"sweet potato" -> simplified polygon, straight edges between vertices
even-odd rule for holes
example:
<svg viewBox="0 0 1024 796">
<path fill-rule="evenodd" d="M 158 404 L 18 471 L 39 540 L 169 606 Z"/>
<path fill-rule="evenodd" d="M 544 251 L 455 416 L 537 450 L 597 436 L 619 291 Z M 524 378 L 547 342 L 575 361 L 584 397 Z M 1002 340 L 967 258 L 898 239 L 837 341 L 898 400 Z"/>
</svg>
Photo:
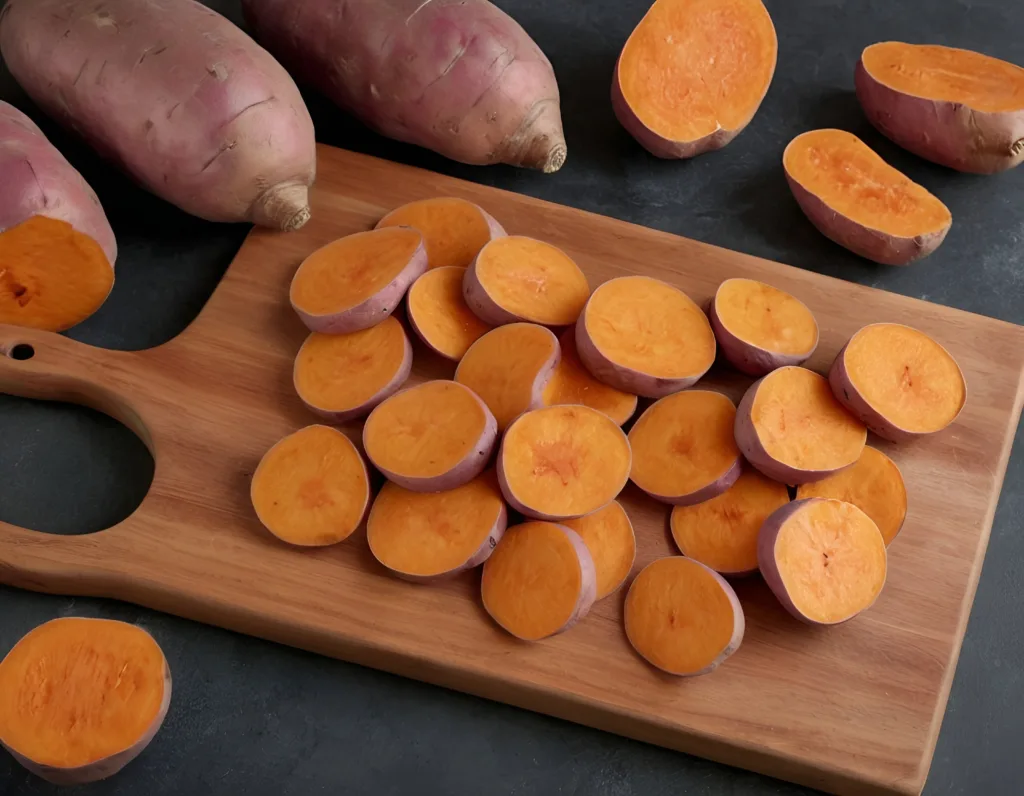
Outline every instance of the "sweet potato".
<svg viewBox="0 0 1024 796">
<path fill-rule="evenodd" d="M 603 412 L 620 426 L 627 422 L 634 413 L 638 404 L 637 396 L 623 392 L 596 380 L 583 365 L 578 356 L 575 340 L 575 329 L 571 326 L 559 337 L 560 359 L 543 391 L 543 401 L 545 405 L 582 404 Z"/>
<path fill-rule="evenodd" d="M 497 426 L 494 417 L 482 400 L 470 389 L 453 381 L 435 380 L 399 392 L 378 405 L 367 418 L 363 431 L 363 446 L 370 461 L 386 478 L 410 491 L 431 492 L 455 489 L 479 476 L 486 468 L 497 437 Z"/>
<path fill-rule="evenodd" d="M 656 0 L 627 40 L 616 65 L 612 85 L 612 105 L 619 122 L 648 151 L 661 158 L 687 158 L 721 148 L 734 139 L 754 117 L 771 83 L 777 60 L 777 38 L 771 18 L 760 0 Z"/>
<path fill-rule="evenodd" d="M 825 378 L 814 372 L 797 366 L 789 366 L 773 371 L 752 385 L 745 394 L 737 410 L 735 428 L 736 442 L 747 461 L 769 478 L 791 485 L 798 485 L 822 479 L 856 462 L 866 443 L 867 429 L 835 399 Z"/>
<path fill-rule="evenodd" d="M 454 160 L 477 165 L 503 163 L 554 172 L 567 157 L 559 109 L 559 89 L 549 61 L 521 27 L 505 13 L 485 0 L 320 0 L 298 3 L 291 0 L 242 0 L 244 14 L 257 39 L 273 53 L 301 80 L 314 86 L 380 134 L 428 148 Z"/>
<path fill-rule="evenodd" d="M 878 323 L 866 326 L 857 332 L 838 354 L 829 371 L 829 382 L 836 399 L 878 436 L 894 442 L 905 442 L 920 436 L 938 432 L 950 425 L 959 415 L 966 401 L 967 387 L 961 370 L 947 350 L 922 332 L 900 324 Z"/>
<path fill-rule="evenodd" d="M 742 459 L 734 437 L 736 408 L 730 399 L 718 392 L 699 390 L 688 390 L 664 397 L 653 404 L 642 414 L 629 432 L 629 441 L 633 456 L 630 478 L 638 487 L 657 500 L 674 505 L 692 505 L 713 498 L 730 488 L 741 474 Z"/>
<path fill-rule="evenodd" d="M 591 293 L 586 277 L 573 260 L 555 246 L 525 236 L 507 236 L 492 241 L 482 248 L 465 274 L 464 283 L 464 296 L 469 307 L 483 321 L 494 326 L 521 321 L 556 327 L 574 324 Z"/>
<path fill-rule="evenodd" d="M 857 97 L 870 122 L 883 134 L 900 146 L 921 157 L 960 171 L 989 174 L 1015 167 L 1024 161 L 1024 68 L 977 52 L 936 45 L 918 45 L 892 41 L 873 44 L 863 51 L 856 68 L 855 81 Z"/>
<path fill-rule="evenodd" d="M 20 764 L 36 775 L 55 785 L 77 785 L 101 780 L 116 774 L 146 748 L 160 729 L 170 703 L 172 689 L 171 674 L 163 652 L 151 635 L 139 627 L 114 620 L 68 617 L 47 621 L 24 636 L 0 663 L 0 742 Z"/>
<path fill-rule="evenodd" d="M 384 216 L 375 227 L 410 226 L 417 229 L 424 237 L 430 269 L 452 266 L 467 269 L 481 248 L 492 239 L 505 236 L 505 231 L 497 221 L 477 205 L 466 200 L 454 197 L 438 197 L 412 202 L 401 206 Z"/>
<path fill-rule="evenodd" d="M 724 357 L 741 372 L 758 378 L 781 366 L 801 364 L 813 354 L 818 344 L 818 326 L 812 313 L 803 303 L 791 295 L 769 285 L 751 279 L 733 278 L 722 282 L 710 304 L 709 315 L 718 345 Z"/>
<path fill-rule="evenodd" d="M 624 622 L 627 638 L 637 653 L 653 666 L 669 674 L 680 676 L 697 676 L 710 673 L 738 649 L 744 636 L 745 620 L 741 605 L 731 586 L 716 572 L 695 560 L 679 556 L 656 559 L 639 573 L 629 588 L 624 606 Z"/>
<path fill-rule="evenodd" d="M 630 518 L 619 501 L 613 501 L 605 507 L 584 517 L 565 520 L 562 524 L 578 533 L 583 540 L 591 554 L 595 568 L 597 583 L 596 599 L 600 600 L 617 590 L 625 580 L 633 566 L 636 550 L 636 539 Z"/>
<path fill-rule="evenodd" d="M 484 608 L 497 624 L 511 634 L 525 641 L 535 641 L 563 632 L 585 617 L 596 598 L 596 576 L 593 561 L 586 545 L 576 532 L 564 526 L 546 522 L 527 522 L 509 528 L 484 566 L 481 581 L 481 595 Z"/>
<path fill-rule="evenodd" d="M 290 287 L 291 306 L 311 331 L 335 334 L 355 332 L 378 324 L 390 315 L 399 305 L 410 286 L 427 269 L 427 257 L 421 234 L 412 228 L 396 227 L 347 235 L 317 249 L 302 262 L 295 274 Z"/>
<path fill-rule="evenodd" d="M 509 426 L 502 440 L 498 456 L 498 476 L 505 499 L 512 508 L 533 519 L 557 521 L 587 515 L 607 505 L 621 492 L 629 476 L 631 458 L 630 445 L 623 431 L 602 412 L 579 405 L 549 407 L 524 413 Z"/>
<path fill-rule="evenodd" d="M 314 179 L 316 159 L 313 125 L 296 85 L 282 67 L 230 21 L 194 0 L 94 0 L 9 0 L 0 17 L 0 51 L 13 76 L 44 111 L 84 137 L 99 153 L 128 172 L 139 184 L 189 213 L 211 221 L 248 222 L 285 230 L 298 228 L 309 218 L 308 187 Z"/>
<path fill-rule="evenodd" d="M 932 253 L 944 240 L 952 222 L 950 211 L 938 198 L 891 166 L 852 133 L 834 129 L 822 129 L 804 133 L 793 139 L 784 151 L 783 160 L 787 181 L 800 208 L 816 228 L 832 241 L 865 258 L 885 265 L 907 265 Z"/>
<path fill-rule="evenodd" d="M 878 528 L 864 512 L 852 504 L 837 500 L 811 498 L 791 502 L 774 512 L 765 522 L 759 534 L 758 547 L 759 568 L 768 585 L 784 607 L 795 617 L 810 624 L 833 625 L 847 621 L 868 608 L 875 602 L 885 583 L 887 566 L 886 546 Z"/>
<path fill-rule="evenodd" d="M 680 290 L 659 280 L 644 276 L 626 276 L 609 280 L 594 290 L 576 325 L 576 341 L 579 357 L 589 372 L 600 381 L 622 391 L 650 398 L 658 398 L 694 385 L 713 364 L 716 352 L 715 338 L 708 319 L 698 306 Z"/>
<path fill-rule="evenodd" d="M 463 296 L 463 280 L 466 269 L 454 266 L 442 266 L 427 271 L 414 282 L 407 295 L 407 313 L 410 324 L 421 340 L 431 349 L 443 357 L 457 361 L 461 360 L 473 343 L 489 331 L 491 327 L 479 319 L 467 306 Z"/>
</svg>

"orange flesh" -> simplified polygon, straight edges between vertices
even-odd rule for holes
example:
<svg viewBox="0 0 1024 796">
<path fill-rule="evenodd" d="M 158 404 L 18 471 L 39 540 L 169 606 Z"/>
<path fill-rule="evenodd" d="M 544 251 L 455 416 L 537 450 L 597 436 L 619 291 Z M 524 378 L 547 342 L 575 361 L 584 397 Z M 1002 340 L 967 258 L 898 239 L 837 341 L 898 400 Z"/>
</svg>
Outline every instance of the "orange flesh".
<svg viewBox="0 0 1024 796">
<path fill-rule="evenodd" d="M 624 616 L 627 635 L 631 643 L 644 658 L 661 669 L 677 674 L 698 673 L 714 662 L 730 644 L 735 630 L 736 618 L 733 604 L 721 583 L 701 565 L 685 557 L 674 556 L 657 560 L 644 568 L 631 585 L 625 603 Z"/>
<path fill-rule="evenodd" d="M 865 69 L 876 79 L 899 92 L 928 99 L 957 103 L 982 112 L 1004 112 L 1024 109 L 1024 68 L 977 52 L 935 45 L 915 45 L 898 42 L 881 42 L 864 49 L 862 59 Z"/>
<path fill-rule="evenodd" d="M 960 412 L 966 399 L 966 385 L 959 367 L 948 352 L 928 336 L 916 330 L 897 324 L 876 324 L 861 329 L 851 340 L 844 355 L 844 361 L 851 383 L 872 408 L 901 429 L 916 433 L 930 433 L 946 427 Z"/>
<path fill-rule="evenodd" d="M 487 422 L 485 411 L 474 395 L 464 387 L 451 381 L 437 379 L 395 394 L 377 407 L 367 420 L 364 430 L 364 441 L 368 455 L 380 467 L 406 477 L 433 477 L 449 472 L 473 452 L 479 442 Z"/>
<path fill-rule="evenodd" d="M 766 284 L 754 280 L 735 278 L 724 281 L 715 295 L 715 309 L 721 324 L 739 339 L 770 352 L 791 355 L 802 355 L 812 350 L 818 342 L 818 327 L 814 317 L 806 306 L 793 296 Z"/>
<path fill-rule="evenodd" d="M 374 503 L 367 524 L 367 535 L 370 548 L 376 558 L 388 568 L 408 575 L 425 576 L 439 575 L 460 567 L 477 552 L 500 516 L 503 502 L 495 474 L 491 471 L 456 489 L 434 493 L 411 492 L 389 482 L 384 485 Z"/>
<path fill-rule="evenodd" d="M 583 585 L 583 575 L 577 552 L 563 531 L 551 523 L 529 522 L 508 529 L 484 565 L 481 586 L 482 599 L 488 611 L 498 624 L 518 637 L 528 640 L 538 640 L 551 635 L 563 628 L 575 611 Z"/>
<path fill-rule="evenodd" d="M 152 637 L 138 627 L 109 620 L 62 618 L 40 625 L 19 641 L 0 665 L 0 702 L 0 741 L 35 763 L 62 768 L 73 768 L 94 763 L 130 748 L 144 736 L 160 713 L 167 685 L 165 657 Z"/>
<path fill-rule="evenodd" d="M 632 416 L 637 407 L 637 396 L 617 390 L 594 379 L 580 361 L 576 347 L 574 330 L 570 328 L 559 339 L 561 358 L 544 391 L 544 402 L 547 406 L 563 404 L 580 404 L 588 406 L 604 413 L 620 426 Z"/>
<path fill-rule="evenodd" d="M 626 42 L 618 64 L 618 78 L 624 99 L 646 128 L 671 141 L 696 141 L 720 129 L 737 130 L 750 121 L 770 85 L 777 58 L 777 38 L 770 16 L 760 0 L 657 0 Z"/>
<path fill-rule="evenodd" d="M 324 425 L 313 425 L 297 431 L 281 440 L 265 454 L 253 476 L 251 498 L 260 521 L 277 537 L 288 543 L 304 546 L 323 546 L 343 541 L 355 531 L 361 521 L 370 496 L 367 471 L 358 450 L 342 432 Z"/>
<path fill-rule="evenodd" d="M 886 548 L 880 531 L 865 513 L 851 504 L 835 500 L 817 500 L 800 508 L 784 522 L 776 541 L 774 551 L 779 573 L 786 591 L 796 608 L 812 621 L 830 624 L 845 620 L 871 605 L 883 588 L 887 567 Z"/>
<path fill-rule="evenodd" d="M 797 499 L 816 497 L 830 498 L 854 504 L 868 515 L 879 529 L 887 546 L 891 543 L 901 528 L 907 513 L 907 493 L 900 470 L 892 460 L 879 450 L 866 446 L 861 456 L 855 464 L 821 481 L 799 486 L 797 492 Z"/>
<path fill-rule="evenodd" d="M 659 280 L 641 276 L 616 278 L 595 289 L 582 318 L 589 337 L 600 352 L 615 364 L 659 378 L 684 378 L 705 372 L 714 361 L 716 345 L 712 330 L 706 316 L 692 300 L 679 290 Z"/>
<path fill-rule="evenodd" d="M 910 238 L 946 229 L 951 223 L 951 212 L 938 198 L 891 166 L 853 134 L 837 129 L 823 129 L 805 133 L 792 140 L 784 152 L 784 166 L 791 178 L 837 213 L 866 227 L 904 238 Z"/>
<path fill-rule="evenodd" d="M 53 331 L 63 331 L 86 319 L 99 309 L 109 294 L 114 281 L 114 271 L 100 246 L 91 238 L 77 231 L 66 222 L 41 216 L 34 216 L 0 234 L 0 323 Z"/>
<path fill-rule="evenodd" d="M 534 323 L 556 326 L 568 325 L 576 321 L 590 294 L 587 279 L 574 261 L 556 247 L 538 240 L 519 236 L 509 236 L 494 240 L 486 246 L 477 259 L 475 269 L 478 281 L 494 302 L 515 316 Z"/>
<path fill-rule="evenodd" d="M 522 416 L 508 430 L 503 441 L 501 460 L 507 485 L 518 500 L 535 511 L 552 516 L 582 516 L 605 506 L 619 494 L 628 477 L 631 457 L 630 447 L 621 429 L 602 413 L 587 407 L 572 405 L 539 409 Z"/>
<path fill-rule="evenodd" d="M 629 442 L 634 455 L 630 478 L 637 486 L 653 494 L 668 497 L 688 495 L 712 483 L 727 473 L 741 457 L 734 436 L 736 408 L 728 398 L 720 393 L 700 390 L 686 390 L 660 399 L 641 415 L 629 433 Z"/>
<path fill-rule="evenodd" d="M 399 321 L 390 316 L 377 325 L 355 333 L 334 335 L 314 333 L 309 336 L 297 355 L 294 371 L 294 378 L 297 390 L 304 401 L 326 411 L 348 411 L 363 405 L 391 383 L 406 360 L 406 335 Z"/>
<path fill-rule="evenodd" d="M 465 303 L 462 290 L 465 268 L 450 266 L 436 268 L 425 273 L 417 279 L 410 289 L 407 300 L 408 312 L 420 333 L 430 345 L 446 357 L 457 360 L 462 358 L 471 345 L 491 328 L 477 317 Z"/>
<path fill-rule="evenodd" d="M 534 387 L 541 372 L 546 370 L 558 351 L 558 339 L 546 328 L 532 324 L 518 323 L 500 326 L 489 332 L 474 344 L 461 361 L 456 371 L 455 380 L 471 389 L 483 400 L 497 420 L 499 430 L 503 430 L 517 416 L 531 407 L 535 396 Z"/>
<path fill-rule="evenodd" d="M 477 206 L 465 200 L 451 197 L 442 197 L 413 202 L 399 207 L 388 214 L 378 223 L 378 227 L 409 226 L 421 232 L 424 238 L 430 268 L 452 266 L 467 268 L 481 248 L 490 240 L 491 232 L 486 220 Z"/>
<path fill-rule="evenodd" d="M 345 236 L 324 246 L 312 253 L 299 268 L 290 287 L 292 303 L 314 316 L 342 311 L 358 306 L 388 286 L 407 266 L 422 241 L 421 233 L 407 228 L 387 228 Z"/>
<path fill-rule="evenodd" d="M 776 370 L 764 377 L 753 401 L 751 415 L 759 440 L 770 457 L 786 465 L 803 470 L 833 470 L 853 464 L 862 453 L 866 440 L 866 428 L 843 408 L 834 397 L 826 379 L 814 372 L 800 367 L 785 367 Z"/>
<path fill-rule="evenodd" d="M 566 520 L 562 523 L 579 534 L 590 552 L 595 567 L 597 580 L 597 600 L 607 596 L 613 592 L 622 584 L 632 567 L 635 558 L 636 544 L 634 532 L 628 515 L 617 501 L 613 501 L 604 508 L 582 518 Z"/>
<path fill-rule="evenodd" d="M 774 511 L 789 502 L 789 494 L 785 486 L 769 479 L 752 469 L 746 469 L 734 485 L 721 495 L 697 505 L 674 507 L 671 516 L 671 532 L 680 552 L 723 574 L 750 572 L 758 568 L 757 545 L 759 531 L 765 519 Z"/>
</svg>

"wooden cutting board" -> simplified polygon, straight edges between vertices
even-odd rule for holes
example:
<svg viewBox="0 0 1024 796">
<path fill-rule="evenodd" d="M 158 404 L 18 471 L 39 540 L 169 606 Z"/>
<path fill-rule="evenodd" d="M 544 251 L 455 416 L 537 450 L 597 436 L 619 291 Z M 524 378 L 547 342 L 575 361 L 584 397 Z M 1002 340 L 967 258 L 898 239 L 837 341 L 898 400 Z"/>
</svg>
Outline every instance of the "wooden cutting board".
<svg viewBox="0 0 1024 796">
<path fill-rule="evenodd" d="M 1021 405 L 1024 328 L 860 286 L 595 215 L 361 155 L 321 147 L 312 222 L 294 234 L 252 231 L 202 314 L 178 339 L 144 353 L 104 351 L 49 334 L 0 326 L 0 392 L 87 404 L 119 418 L 147 442 L 157 462 L 152 488 L 137 512 L 116 527 L 88 536 L 58 537 L 0 524 L 0 581 L 25 589 L 119 599 L 467 692 L 837 793 L 919 793 L 926 779 L 974 593 Z M 748 620 L 740 651 L 711 676 L 684 680 L 658 674 L 630 650 L 621 625 L 623 590 L 596 605 L 587 619 L 566 634 L 532 645 L 516 641 L 492 624 L 478 603 L 478 571 L 439 586 L 413 585 L 388 576 L 370 555 L 362 534 L 324 550 L 293 549 L 273 539 L 256 521 L 248 498 L 251 475 L 262 454 L 282 436 L 313 421 L 291 389 L 291 365 L 306 332 L 288 306 L 287 286 L 302 257 L 333 238 L 370 227 L 388 210 L 406 201 L 444 194 L 458 195 L 480 203 L 512 232 L 534 235 L 565 249 L 595 284 L 621 274 L 646 273 L 668 280 L 702 303 L 725 277 L 743 276 L 765 280 L 802 298 L 818 317 L 822 340 L 810 366 L 823 371 L 854 330 L 871 321 L 903 321 L 932 335 L 949 348 L 964 369 L 970 395 L 961 419 L 939 436 L 899 448 L 882 444 L 906 474 L 910 508 L 905 528 L 891 547 L 888 583 L 873 609 L 845 625 L 829 629 L 806 628 L 787 616 L 758 577 L 736 583 Z M 639 536 L 635 572 L 657 557 L 675 553 L 667 533 L 667 510 L 629 489 L 622 496 Z M 454 369 L 417 347 L 413 380 L 451 376 Z M 702 382 L 738 397 L 750 381 L 718 368 Z M 21 344 L 35 352 L 27 361 L 8 356 Z"/>
</svg>

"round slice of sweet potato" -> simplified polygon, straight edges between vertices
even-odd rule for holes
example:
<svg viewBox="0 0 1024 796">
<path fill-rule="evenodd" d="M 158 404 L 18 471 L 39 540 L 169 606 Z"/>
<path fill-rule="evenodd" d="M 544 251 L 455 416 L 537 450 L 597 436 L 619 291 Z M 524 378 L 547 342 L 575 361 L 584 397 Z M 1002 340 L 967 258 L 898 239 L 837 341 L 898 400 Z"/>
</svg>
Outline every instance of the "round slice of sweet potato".
<svg viewBox="0 0 1024 796">
<path fill-rule="evenodd" d="M 454 267 L 467 268 L 483 246 L 493 239 L 506 234 L 501 225 L 490 215 L 476 204 L 457 197 L 435 197 L 408 203 L 393 210 L 379 221 L 375 228 L 402 226 L 415 228 L 423 234 L 428 261 L 428 268 Z"/>
<path fill-rule="evenodd" d="M 586 544 L 594 563 L 597 581 L 597 600 L 603 599 L 618 589 L 627 577 L 634 563 L 636 551 L 636 542 L 634 530 L 628 514 L 618 501 L 613 501 L 602 509 L 580 518 L 567 519 L 562 524 L 577 532 Z"/>
<path fill-rule="evenodd" d="M 543 391 L 543 401 L 545 405 L 582 404 L 603 412 L 620 426 L 627 422 L 635 412 L 638 401 L 637 396 L 613 388 L 595 379 L 583 365 L 577 353 L 574 328 L 568 328 L 559 338 L 561 357 Z"/>
<path fill-rule="evenodd" d="M 427 271 L 414 282 L 407 295 L 407 313 L 410 324 L 421 340 L 431 349 L 443 357 L 457 361 L 461 360 L 472 344 L 492 328 L 479 319 L 466 305 L 462 289 L 465 269 L 454 266 L 441 266 Z"/>
</svg>

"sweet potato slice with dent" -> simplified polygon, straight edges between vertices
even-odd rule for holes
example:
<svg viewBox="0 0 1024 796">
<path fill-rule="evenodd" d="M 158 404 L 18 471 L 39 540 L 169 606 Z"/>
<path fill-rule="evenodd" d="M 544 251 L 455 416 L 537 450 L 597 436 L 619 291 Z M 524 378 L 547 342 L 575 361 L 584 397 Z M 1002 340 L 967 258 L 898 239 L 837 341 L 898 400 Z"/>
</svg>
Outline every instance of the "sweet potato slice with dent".
<svg viewBox="0 0 1024 796">
<path fill-rule="evenodd" d="M 634 413 L 638 403 L 637 396 L 620 391 L 597 380 L 586 370 L 579 358 L 576 347 L 574 327 L 563 332 L 559 339 L 561 357 L 543 392 L 544 405 L 582 404 L 603 412 L 621 427 Z"/>
<path fill-rule="evenodd" d="M 453 266 L 442 266 L 427 271 L 414 282 L 407 295 L 407 308 L 409 321 L 415 332 L 427 346 L 445 358 L 457 361 L 463 357 L 473 343 L 489 331 L 491 327 L 479 319 L 466 305 L 462 289 L 465 269 Z"/>
<path fill-rule="evenodd" d="M 564 520 L 563 524 L 578 533 L 590 551 L 595 567 L 597 582 L 597 600 L 602 599 L 618 589 L 628 575 L 634 563 L 636 550 L 635 534 L 629 516 L 618 501 L 613 501 L 605 507 L 584 517 Z"/>
<path fill-rule="evenodd" d="M 437 197 L 408 203 L 393 210 L 379 221 L 375 228 L 402 226 L 415 228 L 423 235 L 427 253 L 429 269 L 451 266 L 462 268 L 467 268 L 484 245 L 494 238 L 503 237 L 506 233 L 497 221 L 476 204 L 456 197 Z"/>
</svg>

